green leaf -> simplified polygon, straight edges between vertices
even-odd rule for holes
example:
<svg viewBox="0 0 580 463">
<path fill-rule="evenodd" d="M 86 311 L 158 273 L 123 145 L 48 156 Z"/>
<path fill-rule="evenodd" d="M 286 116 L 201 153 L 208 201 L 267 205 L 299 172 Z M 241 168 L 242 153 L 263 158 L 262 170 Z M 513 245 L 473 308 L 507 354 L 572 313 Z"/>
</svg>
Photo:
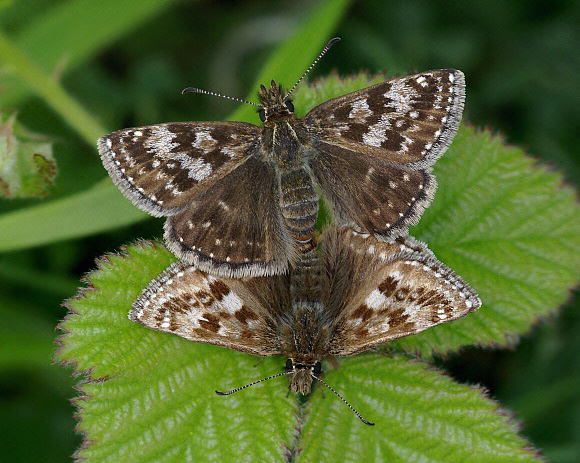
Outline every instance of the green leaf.
<svg viewBox="0 0 580 463">
<path fill-rule="evenodd" d="M 127 318 L 132 303 L 142 289 L 176 258 L 159 244 L 137 244 L 128 247 L 125 255 L 114 255 L 101 260 L 98 269 L 86 277 L 90 286 L 67 303 L 72 312 L 60 326 L 66 333 L 61 339 L 57 360 L 73 364 L 77 373 L 85 371 L 90 381 L 81 385 L 82 400 L 77 401 L 87 445 L 80 450 L 78 457 L 100 462 L 129 460 L 136 461 L 280 461 L 285 454 L 300 451 L 298 461 L 360 461 L 361 456 L 385 455 L 388 461 L 418 461 L 420 455 L 427 461 L 462 461 L 475 452 L 485 461 L 534 461 L 534 454 L 523 439 L 517 436 L 515 425 L 498 413 L 496 404 L 482 396 L 482 391 L 459 385 L 423 364 L 401 357 L 363 355 L 344 361 L 339 369 L 328 373 L 324 379 L 352 402 L 366 418 L 375 422 L 375 428 L 367 427 L 334 395 L 318 386 L 300 416 L 296 398 L 287 396 L 286 378 L 272 379 L 230 397 L 216 397 L 214 389 L 227 390 L 279 372 L 285 361 L 279 357 L 263 359 L 256 368 L 257 358 L 222 348 L 190 342 L 174 335 L 148 330 Z"/>
<path fill-rule="evenodd" d="M 82 193 L 46 203 L 6 213 L 0 216 L 0 252 L 7 251 L 52 243 L 64 239 L 74 239 L 111 228 L 131 224 L 148 217 L 146 213 L 133 206 L 107 178 Z"/>
<path fill-rule="evenodd" d="M 366 419 L 375 422 L 375 427 L 363 426 L 352 412 L 331 394 L 318 387 L 308 405 L 305 423 L 301 430 L 300 452 L 296 459 L 296 463 L 316 461 L 390 462 L 456 462 L 475 461 L 501 463 L 541 461 L 525 440 L 517 435 L 517 426 L 500 408 L 499 404 L 486 397 L 481 389 L 458 384 L 447 376 L 422 363 L 399 356 L 389 357 L 372 354 L 358 356 L 344 361 L 338 370 L 329 372 L 324 379 L 344 395 Z"/>
<path fill-rule="evenodd" d="M 570 289 L 577 284 L 580 273 L 580 211 L 574 189 L 564 185 L 562 175 L 537 164 L 519 148 L 506 145 L 500 137 L 462 125 L 449 151 L 435 164 L 435 172 L 439 185 L 435 199 L 411 234 L 425 241 L 436 256 L 468 281 L 478 292 L 484 305 L 474 314 L 450 324 L 441 325 L 424 333 L 398 341 L 396 346 L 428 355 L 430 350 L 444 353 L 465 344 L 496 345 L 511 345 L 540 318 L 551 314 L 568 299 Z"/>
<path fill-rule="evenodd" d="M 178 461 L 282 461 L 286 445 L 290 445 L 296 423 L 297 403 L 292 397 L 288 398 L 283 380 L 272 380 L 254 388 L 253 392 L 226 397 L 216 396 L 214 389 L 226 390 L 279 371 L 284 363 L 279 359 L 266 359 L 254 368 L 257 361 L 255 357 L 211 346 L 188 342 L 178 337 L 144 329 L 128 319 L 127 315 L 133 301 L 144 286 L 174 260 L 170 253 L 158 245 L 132 245 L 127 250 L 128 256 L 111 256 L 99 261 L 99 269 L 87 277 L 91 287 L 67 304 L 73 312 L 60 326 L 68 333 L 63 336 L 57 359 L 74 364 L 77 372 L 86 371 L 91 381 L 80 386 L 84 397 L 77 402 L 81 418 L 80 429 L 85 433 L 87 446 L 80 450 L 78 457 L 100 462 L 137 461 L 173 462 Z"/>
<path fill-rule="evenodd" d="M 141 461 L 199 460 L 201 452 L 205 461 L 240 459 L 279 461 L 287 448 L 295 461 L 360 461 L 360 455 L 392 461 L 464 461 L 474 455 L 481 461 L 535 461 L 535 455 L 515 432 L 515 428 L 481 392 L 458 384 L 410 359 L 364 355 L 343 361 L 338 370 L 328 372 L 325 379 L 377 426 L 367 429 L 331 392 L 321 399 L 322 388 L 317 388 L 296 421 L 296 400 L 285 397 L 285 384 L 281 378 L 266 382 L 231 397 L 213 397 L 212 390 L 233 388 L 280 371 L 283 359 L 267 359 L 254 369 L 252 357 L 220 348 L 192 343 L 172 335 L 148 331 L 128 321 L 127 314 L 138 293 L 174 259 L 158 245 L 151 247 L 130 246 L 127 257 L 109 257 L 89 279 L 93 288 L 68 304 L 74 312 L 61 326 L 66 332 L 57 358 L 76 365 L 76 372 L 87 371 L 92 381 L 81 387 L 88 397 L 79 402 L 82 429 L 94 443 L 81 450 L 79 455 L 94 461 L 116 461 L 128 455 Z M 537 165 L 520 150 L 485 132 L 462 126 L 450 150 L 437 162 L 435 171 L 440 187 L 433 203 L 412 233 L 427 242 L 436 255 L 478 290 L 484 306 L 471 316 L 392 343 L 391 348 L 417 352 L 428 358 L 433 351 L 446 352 L 467 344 L 505 344 L 528 330 L 532 322 L 554 310 L 566 298 L 580 271 L 580 212 L 572 189 L 563 186 L 561 176 Z M 319 81 L 315 91 L 302 86 L 303 97 L 315 100 L 336 83 L 343 92 L 352 90 L 348 85 L 369 85 L 366 79 L 358 75 L 341 86 L 336 77 Z"/>
</svg>

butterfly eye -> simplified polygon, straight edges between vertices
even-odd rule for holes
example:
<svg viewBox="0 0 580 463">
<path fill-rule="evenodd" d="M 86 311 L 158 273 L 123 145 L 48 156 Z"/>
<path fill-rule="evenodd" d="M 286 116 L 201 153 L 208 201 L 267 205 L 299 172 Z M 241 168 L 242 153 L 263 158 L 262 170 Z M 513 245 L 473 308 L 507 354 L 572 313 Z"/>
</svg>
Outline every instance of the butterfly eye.
<svg viewBox="0 0 580 463">
<path fill-rule="evenodd" d="M 264 108 L 258 110 L 259 117 L 262 122 L 265 122 L 266 116 L 266 112 Z"/>
<path fill-rule="evenodd" d="M 313 373 L 313 374 L 317 375 L 321 373 L 322 366 L 320 361 L 318 361 L 314 364 Z"/>
<path fill-rule="evenodd" d="M 287 371 L 292 371 L 293 369 L 293 364 L 292 359 L 287 359 L 286 363 L 285 368 Z"/>
<path fill-rule="evenodd" d="M 286 108 L 291 112 L 294 112 L 294 106 L 292 102 L 292 100 L 286 100 L 285 103 Z"/>
</svg>

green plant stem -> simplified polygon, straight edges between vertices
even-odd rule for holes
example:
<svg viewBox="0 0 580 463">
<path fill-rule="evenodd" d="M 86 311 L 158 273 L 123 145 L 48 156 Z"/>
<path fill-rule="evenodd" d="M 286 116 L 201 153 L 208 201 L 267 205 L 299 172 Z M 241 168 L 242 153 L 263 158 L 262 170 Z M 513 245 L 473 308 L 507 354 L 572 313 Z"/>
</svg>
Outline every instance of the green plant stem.
<svg viewBox="0 0 580 463">
<path fill-rule="evenodd" d="M 25 82 L 29 85 L 32 90 L 41 98 L 74 129 L 78 132 L 87 143 L 93 145 L 95 140 L 107 132 L 76 100 L 67 93 L 57 80 L 52 77 L 14 45 L 8 37 L 0 31 L 0 60 Z"/>
</svg>

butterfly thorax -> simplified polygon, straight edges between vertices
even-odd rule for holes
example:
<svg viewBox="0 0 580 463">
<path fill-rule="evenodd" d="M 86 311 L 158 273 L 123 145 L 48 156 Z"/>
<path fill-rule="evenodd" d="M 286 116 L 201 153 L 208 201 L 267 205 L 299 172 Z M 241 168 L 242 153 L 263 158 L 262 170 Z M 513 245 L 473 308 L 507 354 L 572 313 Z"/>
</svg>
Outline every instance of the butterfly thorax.
<svg viewBox="0 0 580 463">
<path fill-rule="evenodd" d="M 303 122 L 294 116 L 294 108 L 290 99 L 285 98 L 282 87 L 272 81 L 271 86 L 267 87 L 262 86 L 258 96 L 263 106 L 259 111 L 260 117 L 264 123 L 261 134 L 259 155 L 263 161 L 272 165 L 277 177 L 279 188 L 279 199 L 282 217 L 292 236 L 299 241 L 299 250 L 302 252 L 313 248 L 310 238 L 315 228 L 318 210 L 318 193 L 310 165 L 310 161 L 314 153 L 311 144 L 312 139 Z"/>
</svg>

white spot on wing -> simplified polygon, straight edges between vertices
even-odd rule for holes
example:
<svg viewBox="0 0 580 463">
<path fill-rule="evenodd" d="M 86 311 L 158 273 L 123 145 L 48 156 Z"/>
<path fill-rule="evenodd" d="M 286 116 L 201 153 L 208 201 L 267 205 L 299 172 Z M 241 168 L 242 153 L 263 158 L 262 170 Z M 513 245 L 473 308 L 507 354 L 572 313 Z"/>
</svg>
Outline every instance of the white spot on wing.
<svg viewBox="0 0 580 463">
<path fill-rule="evenodd" d="M 377 289 L 374 289 L 364 302 L 370 308 L 377 309 L 383 307 L 387 299 L 382 292 Z"/>
<path fill-rule="evenodd" d="M 373 146 L 379 147 L 383 142 L 387 140 L 386 134 L 386 130 L 391 128 L 391 124 L 388 115 L 382 114 L 380 119 L 377 123 L 369 126 L 367 133 L 363 134 L 362 138 L 364 143 L 368 145 Z"/>
<path fill-rule="evenodd" d="M 178 160 L 180 163 L 182 168 L 188 170 L 188 177 L 198 182 L 200 182 L 207 178 L 211 174 L 213 170 L 211 164 L 204 162 L 202 158 L 193 158 L 185 152 L 174 155 L 174 159 Z"/>
<path fill-rule="evenodd" d="M 207 152 L 215 145 L 216 141 L 210 134 L 208 130 L 200 130 L 196 132 L 196 138 L 192 145 L 195 149 L 200 149 Z"/>
<path fill-rule="evenodd" d="M 388 101 L 385 106 L 394 108 L 396 113 L 399 115 L 406 113 L 411 110 L 413 99 L 416 95 L 416 90 L 405 85 L 407 81 L 406 79 L 400 79 L 393 81 L 388 91 L 383 95 Z"/>
<path fill-rule="evenodd" d="M 233 315 L 234 313 L 242 308 L 243 302 L 232 290 L 228 294 L 223 297 L 221 302 L 228 312 Z"/>
<path fill-rule="evenodd" d="M 359 122 L 365 122 L 366 118 L 373 114 L 370 109 L 366 98 L 360 98 L 352 103 L 352 108 L 348 116 L 351 119 L 353 119 Z"/>
</svg>

